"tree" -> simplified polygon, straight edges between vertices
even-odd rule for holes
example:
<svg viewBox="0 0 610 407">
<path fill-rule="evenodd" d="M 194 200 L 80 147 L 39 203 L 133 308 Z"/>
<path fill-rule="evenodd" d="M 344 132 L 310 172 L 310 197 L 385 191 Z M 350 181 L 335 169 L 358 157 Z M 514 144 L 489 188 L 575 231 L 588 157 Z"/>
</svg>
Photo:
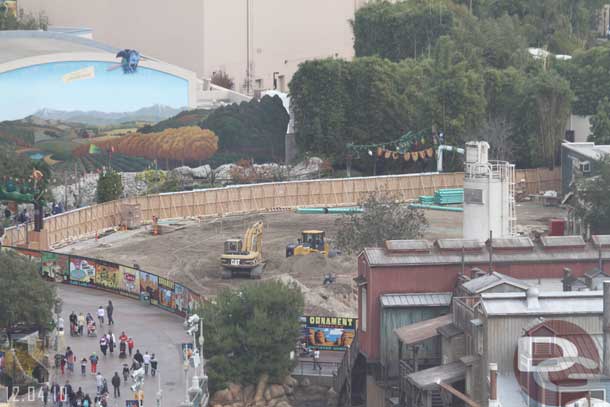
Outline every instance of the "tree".
<svg viewBox="0 0 610 407">
<path fill-rule="evenodd" d="M 412 208 L 400 202 L 397 197 L 387 193 L 371 193 L 359 203 L 364 213 L 348 213 L 335 221 L 338 228 L 336 241 L 337 247 L 349 253 L 356 253 L 367 247 L 381 247 L 386 240 L 407 239 L 417 239 L 422 237 L 428 223 L 422 210 Z"/>
<path fill-rule="evenodd" d="M 273 380 L 281 380 L 293 370 L 294 362 L 290 358 L 290 353 L 294 348 L 300 334 L 299 317 L 303 314 L 304 300 L 303 295 L 296 285 L 286 285 L 279 281 L 271 280 L 265 282 L 244 286 L 237 290 L 224 290 L 217 297 L 215 302 L 205 303 L 199 314 L 202 318 L 205 337 L 204 355 L 207 361 L 206 370 L 210 379 L 210 386 L 213 391 L 225 388 L 229 382 L 236 382 L 244 385 L 256 383 L 261 375 L 266 374 Z"/>
<path fill-rule="evenodd" d="M 598 103 L 596 114 L 591 117 L 591 133 L 590 140 L 598 144 L 610 144 L 610 100 L 606 97 Z"/>
<path fill-rule="evenodd" d="M 573 94 L 567 81 L 553 71 L 541 73 L 531 78 L 527 85 L 526 94 L 528 110 L 538 124 L 535 138 L 530 139 L 530 148 L 539 155 L 543 163 L 551 168 L 555 165 L 561 143 L 564 138 L 565 125 L 570 114 L 570 110 Z"/>
<path fill-rule="evenodd" d="M 589 227 L 592 234 L 610 234 L 610 201 L 608 198 L 608 191 L 610 191 L 610 158 L 606 157 L 606 159 L 594 164 L 598 171 L 595 177 L 578 180 L 575 190 L 575 207 L 576 215 Z"/>
<path fill-rule="evenodd" d="M 112 170 L 106 169 L 100 176 L 97 183 L 97 202 L 100 203 L 116 200 L 120 197 L 123 191 L 122 179 L 120 173 Z"/>
<path fill-rule="evenodd" d="M 5 30 L 47 30 L 48 24 L 48 18 L 44 13 L 40 13 L 37 17 L 29 13 L 25 14 L 23 10 L 20 10 L 16 13 L 11 12 L 11 10 L 7 9 L 8 5 L 0 3 L 0 31 Z"/>
<path fill-rule="evenodd" d="M 39 327 L 43 332 L 49 329 L 52 323 L 55 306 L 59 303 L 54 287 L 46 283 L 38 272 L 38 265 L 23 256 L 11 251 L 2 251 L 0 255 L 0 289 L 2 293 L 0 297 L 0 328 L 10 329 L 20 324 L 33 325 Z"/>
<path fill-rule="evenodd" d="M 214 72 L 211 79 L 211 83 L 213 84 L 224 88 L 233 90 L 234 88 L 234 80 L 224 71 L 223 70 L 219 70 L 219 71 Z"/>
</svg>

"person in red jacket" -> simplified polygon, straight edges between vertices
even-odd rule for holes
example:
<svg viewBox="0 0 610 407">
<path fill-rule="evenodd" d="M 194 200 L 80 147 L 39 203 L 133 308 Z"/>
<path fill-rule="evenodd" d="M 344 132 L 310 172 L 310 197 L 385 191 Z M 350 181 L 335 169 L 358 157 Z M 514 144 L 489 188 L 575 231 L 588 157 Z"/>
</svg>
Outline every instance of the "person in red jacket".
<svg viewBox="0 0 610 407">
<path fill-rule="evenodd" d="M 134 341 L 130 336 L 127 341 L 127 344 L 129 352 L 129 356 L 132 356 L 132 352 L 135 345 Z"/>
</svg>

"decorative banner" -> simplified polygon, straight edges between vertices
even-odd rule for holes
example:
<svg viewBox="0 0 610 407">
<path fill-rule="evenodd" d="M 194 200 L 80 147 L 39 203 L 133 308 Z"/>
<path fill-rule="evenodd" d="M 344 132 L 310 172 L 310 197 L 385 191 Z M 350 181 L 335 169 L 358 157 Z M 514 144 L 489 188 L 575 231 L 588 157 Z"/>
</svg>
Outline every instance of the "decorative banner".
<svg viewBox="0 0 610 407">
<path fill-rule="evenodd" d="M 159 299 L 159 295 L 158 278 L 156 275 L 142 271 L 139 272 L 140 278 L 140 292 L 146 292 L 149 294 L 151 303 L 158 306 Z"/>
<path fill-rule="evenodd" d="M 118 289 L 120 277 L 119 268 L 117 264 L 101 261 L 98 260 L 96 268 L 95 282 L 97 286 L 105 288 Z"/>
<path fill-rule="evenodd" d="M 118 289 L 124 294 L 133 298 L 139 298 L 140 291 L 139 274 L 139 270 L 124 266 L 119 266 L 119 276 Z"/>
<path fill-rule="evenodd" d="M 175 285 L 173 281 L 161 277 L 158 278 L 159 292 L 159 305 L 173 310 L 176 308 L 174 288 Z"/>
<path fill-rule="evenodd" d="M 187 298 L 188 294 L 185 288 L 181 284 L 176 283 L 174 289 L 175 308 L 177 312 L 184 314 L 187 310 L 188 304 L 188 300 Z"/>
<path fill-rule="evenodd" d="M 182 349 L 183 361 L 186 361 L 190 360 L 193 354 L 193 344 L 194 343 L 191 342 L 187 343 L 182 343 L 181 345 Z"/>
<path fill-rule="evenodd" d="M 42 261 L 41 266 L 41 272 L 44 278 L 57 282 L 62 282 L 69 279 L 69 275 L 68 256 L 50 252 L 42 252 L 41 257 Z"/>
<path fill-rule="evenodd" d="M 411 157 L 413 161 L 417 161 L 419 157 L 418 153 L 416 152 L 411 152 Z"/>
<path fill-rule="evenodd" d="M 422 150 L 423 151 L 420 151 L 418 152 L 421 159 L 425 159 L 426 157 L 426 152 Z"/>
<path fill-rule="evenodd" d="M 66 84 L 77 81 L 87 79 L 91 79 L 95 77 L 95 71 L 93 66 L 88 66 L 90 67 L 83 68 L 66 74 L 62 76 L 62 81 Z"/>
<path fill-rule="evenodd" d="M 3 374 L 5 365 L 4 359 L 5 361 L 5 353 L 1 351 L 0 352 L 0 375 Z"/>
<path fill-rule="evenodd" d="M 409 161 L 410 159 L 410 153 L 406 152 L 408 153 L 404 153 L 403 155 L 403 159 L 406 161 Z"/>
<path fill-rule="evenodd" d="M 329 317 L 306 316 L 306 342 L 308 347 L 323 350 L 345 350 L 352 342 L 355 335 L 356 325 L 357 318 Z"/>
<path fill-rule="evenodd" d="M 432 148 L 428 148 L 426 151 L 427 156 L 430 158 L 432 158 L 434 155 L 434 149 Z"/>
<path fill-rule="evenodd" d="M 125 407 L 140 407 L 140 403 L 139 400 L 125 400 Z"/>
<path fill-rule="evenodd" d="M 200 296 L 190 290 L 188 290 L 188 305 L 187 303 L 189 313 L 193 313 L 195 309 L 199 306 L 200 306 L 201 302 L 202 301 Z"/>
<path fill-rule="evenodd" d="M 95 287 L 95 280 L 96 264 L 93 260 L 70 256 L 69 265 L 69 279 L 71 284 L 84 286 L 89 287 Z"/>
</svg>

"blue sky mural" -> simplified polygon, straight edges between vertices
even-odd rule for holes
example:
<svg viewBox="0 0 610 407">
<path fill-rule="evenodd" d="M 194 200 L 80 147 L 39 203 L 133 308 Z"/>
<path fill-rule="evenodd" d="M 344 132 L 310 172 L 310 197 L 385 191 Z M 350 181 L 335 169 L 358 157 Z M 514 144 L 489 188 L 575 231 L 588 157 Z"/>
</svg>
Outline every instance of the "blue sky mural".
<svg viewBox="0 0 610 407">
<path fill-rule="evenodd" d="M 21 119 L 41 109 L 48 109 L 66 111 L 98 111 L 110 113 L 130 112 L 157 104 L 178 108 L 188 106 L 188 81 L 184 79 L 158 71 L 141 67 L 133 74 L 126 74 L 120 69 L 108 70 L 117 64 L 105 62 L 79 61 L 77 62 L 61 62 L 31 66 L 0 74 L 0 121 Z M 85 78 L 66 80 L 66 75 L 71 74 L 84 69 Z"/>
</svg>

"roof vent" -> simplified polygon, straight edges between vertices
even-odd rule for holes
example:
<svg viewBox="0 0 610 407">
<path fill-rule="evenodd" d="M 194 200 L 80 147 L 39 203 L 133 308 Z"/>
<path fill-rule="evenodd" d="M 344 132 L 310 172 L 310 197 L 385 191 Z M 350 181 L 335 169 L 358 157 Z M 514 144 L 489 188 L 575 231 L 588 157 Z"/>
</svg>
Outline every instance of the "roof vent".
<svg viewBox="0 0 610 407">
<path fill-rule="evenodd" d="M 424 240 L 386 240 L 385 243 L 386 250 L 391 253 L 429 253 L 431 249 L 430 241 Z"/>
<path fill-rule="evenodd" d="M 534 287 L 529 287 L 526 293 L 527 303 L 527 308 L 530 309 L 536 309 L 540 308 L 539 299 L 539 292 L 538 288 Z"/>
</svg>

